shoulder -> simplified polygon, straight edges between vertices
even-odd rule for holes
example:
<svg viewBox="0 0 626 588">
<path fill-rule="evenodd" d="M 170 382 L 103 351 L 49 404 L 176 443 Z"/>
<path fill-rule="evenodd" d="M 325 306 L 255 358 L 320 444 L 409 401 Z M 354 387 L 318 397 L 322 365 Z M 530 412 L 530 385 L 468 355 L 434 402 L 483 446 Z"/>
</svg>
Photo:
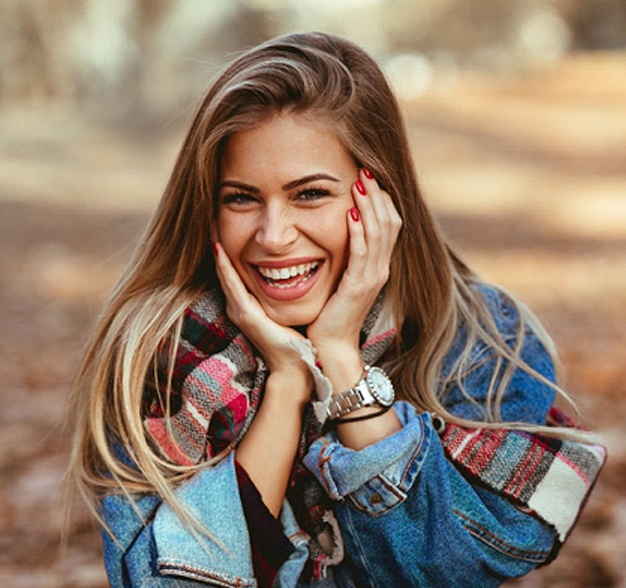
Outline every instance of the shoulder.
<svg viewBox="0 0 626 588">
<path fill-rule="evenodd" d="M 555 356 L 553 342 L 535 315 L 519 300 L 500 287 L 482 281 L 472 286 L 479 310 L 476 320 L 484 329 L 488 336 L 484 337 L 466 322 L 460 325 L 455 347 L 462 345 L 469 340 L 473 340 L 474 352 L 470 355 L 475 357 L 477 351 L 483 358 L 485 354 L 505 357 L 516 356 L 524 363 L 542 373 L 544 370 L 539 367 L 547 362 L 551 367 Z M 471 329 L 475 331 L 476 337 L 469 337 Z M 549 369 L 550 380 L 553 376 L 553 370 Z M 507 347 L 499 347 L 502 342 Z"/>
<path fill-rule="evenodd" d="M 444 373 L 449 372 L 451 366 L 457 363 L 463 355 L 463 362 L 472 364 L 484 360 L 485 356 L 494 353 L 495 339 L 499 339 L 511 347 L 521 333 L 520 329 L 521 323 L 525 321 L 522 315 L 522 307 L 504 290 L 494 285 L 484 282 L 478 282 L 470 286 L 471 299 L 466 302 L 467 313 L 459 318 L 458 329 L 453 343 L 446 356 Z M 529 326 L 524 325 L 527 334 Z"/>
<path fill-rule="evenodd" d="M 520 325 L 522 308 L 519 302 L 517 301 L 503 289 L 495 285 L 484 282 L 480 282 L 473 286 L 473 291 L 477 294 L 477 299 L 485 305 L 496 326 L 499 333 L 506 339 L 510 336 L 518 332 Z"/>
<path fill-rule="evenodd" d="M 555 368 L 552 355 L 549 349 L 551 345 L 539 323 L 523 304 L 516 300 L 504 290 L 483 282 L 473 285 L 475 316 L 465 319 L 460 325 L 456 338 L 445 359 L 443 369 L 443 400 L 448 410 L 462 417 L 477 420 L 490 420 L 485 412 L 495 398 L 495 392 L 500 398 L 500 419 L 506 421 L 521 421 L 540 424 L 545 423 L 545 416 L 554 399 L 554 392 L 548 382 L 555 382 Z"/>
</svg>

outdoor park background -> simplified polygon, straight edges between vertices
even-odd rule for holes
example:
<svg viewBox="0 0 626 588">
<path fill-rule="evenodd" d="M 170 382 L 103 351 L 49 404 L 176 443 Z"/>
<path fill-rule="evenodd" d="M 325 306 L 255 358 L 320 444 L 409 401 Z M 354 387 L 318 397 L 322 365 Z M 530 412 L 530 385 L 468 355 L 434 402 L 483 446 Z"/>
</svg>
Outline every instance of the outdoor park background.
<svg viewBox="0 0 626 588">
<path fill-rule="evenodd" d="M 86 337 L 106 295 L 121 272 L 160 195 L 197 99 L 226 55 L 285 31 L 317 29 L 340 33 L 362 44 L 380 59 L 402 98 L 424 190 L 447 233 L 478 272 L 516 292 L 535 310 L 556 339 L 562 357 L 568 390 L 578 399 L 590 427 L 603 433 L 611 457 L 579 524 L 556 562 L 514 585 L 527 587 L 626 587 L 626 219 L 626 6 L 622 0 L 341 0 L 108 0 L 0 0 L 0 585 L 10 588 L 105 587 L 98 533 L 78 499 L 72 505 L 73 517 L 67 550 L 60 552 L 64 488 L 70 433 L 64 423 L 69 390 Z"/>
</svg>

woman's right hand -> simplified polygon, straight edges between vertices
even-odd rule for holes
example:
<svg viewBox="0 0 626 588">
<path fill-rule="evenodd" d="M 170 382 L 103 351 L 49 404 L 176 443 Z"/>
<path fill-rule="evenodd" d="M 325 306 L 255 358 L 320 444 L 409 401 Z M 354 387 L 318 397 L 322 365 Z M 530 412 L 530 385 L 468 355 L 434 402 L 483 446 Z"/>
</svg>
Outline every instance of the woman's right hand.
<svg viewBox="0 0 626 588">
<path fill-rule="evenodd" d="M 312 378 L 307 366 L 291 341 L 304 340 L 303 336 L 294 329 L 277 324 L 266 313 L 256 298 L 248 291 L 224 250 L 218 242 L 214 244 L 217 275 L 226 298 L 226 311 L 228 316 L 257 349 L 265 361 L 272 377 L 276 380 L 281 373 L 295 380 L 301 375 L 306 381 L 309 394 L 312 387 Z"/>
</svg>

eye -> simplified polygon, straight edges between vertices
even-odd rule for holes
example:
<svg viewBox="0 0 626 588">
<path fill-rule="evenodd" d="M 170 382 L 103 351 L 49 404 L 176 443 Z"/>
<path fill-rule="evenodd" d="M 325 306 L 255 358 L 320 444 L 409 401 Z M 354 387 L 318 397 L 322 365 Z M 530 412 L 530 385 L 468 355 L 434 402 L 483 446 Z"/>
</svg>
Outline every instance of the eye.
<svg viewBox="0 0 626 588">
<path fill-rule="evenodd" d="M 232 193 L 228 193 L 223 195 L 221 199 L 221 203 L 225 205 L 243 206 L 251 204 L 255 202 L 256 198 L 252 195 L 248 193 L 242 192 L 234 192 Z"/>
<path fill-rule="evenodd" d="M 297 200 L 305 202 L 314 202 L 319 200 L 325 197 L 330 195 L 330 192 L 326 189 L 315 187 L 310 187 L 305 189 L 298 192 L 297 196 Z"/>
</svg>

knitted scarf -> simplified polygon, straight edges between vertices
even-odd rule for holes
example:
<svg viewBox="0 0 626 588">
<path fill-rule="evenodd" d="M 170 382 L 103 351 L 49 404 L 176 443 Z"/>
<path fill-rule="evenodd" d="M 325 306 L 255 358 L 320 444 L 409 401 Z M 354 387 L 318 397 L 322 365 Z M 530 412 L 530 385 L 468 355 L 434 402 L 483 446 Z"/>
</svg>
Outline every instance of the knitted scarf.
<svg viewBox="0 0 626 588">
<path fill-rule="evenodd" d="M 175 464 L 192 465 L 211 459 L 219 459 L 235 448 L 248 429 L 260 405 L 268 372 L 263 360 L 245 337 L 226 317 L 224 296 L 219 289 L 204 292 L 185 312 L 180 343 L 176 349 L 170 397 L 170 418 L 164 414 L 162 395 L 157 386 L 147 386 L 144 401 L 145 428 L 159 452 Z M 554 527 L 560 542 L 564 540 L 577 519 L 605 459 L 605 450 L 600 447 L 507 429 L 467 429 L 439 420 L 438 430 L 445 454 L 463 475 L 501 495 Z M 322 572 L 325 566 L 338 563 L 343 557 L 343 547 L 331 500 L 301 462 L 311 442 L 321 435 L 332 386 L 316 364 L 314 349 L 308 340 L 294 342 L 314 378 L 316 397 L 305 410 L 303 431 L 287 497 L 301 526 L 312 538 L 311 549 L 316 571 Z M 395 332 L 390 304 L 381 294 L 367 316 L 361 335 L 363 361 L 372 365 L 387 359 L 393 351 Z M 170 349 L 164 349 L 160 360 L 159 382 L 166 382 Z"/>
</svg>

